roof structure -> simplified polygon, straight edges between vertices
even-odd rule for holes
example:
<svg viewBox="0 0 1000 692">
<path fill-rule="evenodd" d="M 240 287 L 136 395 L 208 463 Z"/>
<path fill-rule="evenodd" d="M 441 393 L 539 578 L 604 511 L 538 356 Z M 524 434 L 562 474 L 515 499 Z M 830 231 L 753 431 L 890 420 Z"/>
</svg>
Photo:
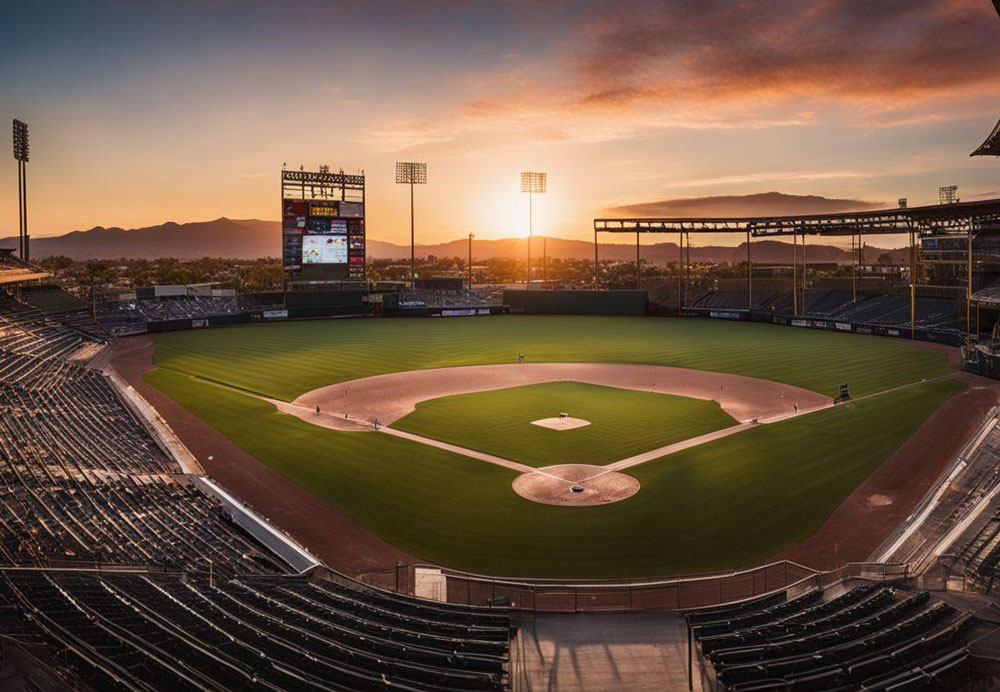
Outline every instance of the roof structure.
<svg viewBox="0 0 1000 692">
<path fill-rule="evenodd" d="M 991 133 L 979 148 L 970 154 L 970 156 L 1000 156 L 1000 121 L 999 121 Z M 1000 2 L 1000 0 L 995 0 L 995 2 Z"/>
<path fill-rule="evenodd" d="M 631 233 L 743 233 L 748 232 L 755 237 L 777 236 L 799 234 L 829 236 L 851 235 L 859 232 L 874 234 L 903 234 L 914 232 L 929 235 L 964 233 L 971 227 L 1000 223 L 1000 198 L 979 201 L 846 213 L 771 217 L 682 218 L 642 218 L 594 219 L 594 232 Z"/>
<path fill-rule="evenodd" d="M 970 156 L 1000 156 L 1000 120 L 986 139 L 980 147 L 970 154 Z M 994 7 L 1000 15 L 1000 0 L 993 0 Z"/>
<path fill-rule="evenodd" d="M 41 279 L 50 277 L 51 274 L 20 260 L 14 256 L 12 250 L 4 249 L 0 249 L 0 284 L 14 283 Z"/>
</svg>

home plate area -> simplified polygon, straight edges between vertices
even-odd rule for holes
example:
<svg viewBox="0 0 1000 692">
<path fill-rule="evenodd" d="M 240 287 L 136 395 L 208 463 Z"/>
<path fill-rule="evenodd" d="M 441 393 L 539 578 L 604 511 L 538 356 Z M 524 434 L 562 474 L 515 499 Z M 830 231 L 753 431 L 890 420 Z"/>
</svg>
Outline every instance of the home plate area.
<svg viewBox="0 0 1000 692">
<path fill-rule="evenodd" d="M 539 419 L 530 423 L 533 425 L 559 431 L 569 430 L 591 425 L 590 421 L 572 417 L 565 413 L 560 413 L 559 417 Z"/>
</svg>

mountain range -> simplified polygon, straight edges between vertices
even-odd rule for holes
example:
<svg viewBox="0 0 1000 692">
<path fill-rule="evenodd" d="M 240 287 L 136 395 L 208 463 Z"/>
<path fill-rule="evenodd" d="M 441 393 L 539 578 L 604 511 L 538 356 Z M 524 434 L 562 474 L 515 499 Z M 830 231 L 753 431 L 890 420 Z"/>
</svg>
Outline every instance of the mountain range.
<svg viewBox="0 0 1000 692">
<path fill-rule="evenodd" d="M 172 257 L 184 260 L 212 257 L 251 259 L 277 256 L 279 248 L 280 222 L 255 219 L 236 220 L 222 217 L 211 221 L 186 223 L 169 222 L 154 226 L 132 229 L 99 226 L 58 236 L 32 238 L 31 249 L 34 259 L 62 255 L 75 260 Z M 818 213 L 877 206 L 867 202 L 764 193 L 739 197 L 728 196 L 654 202 L 609 209 L 615 216 L 640 216 L 682 214 L 688 216 L 747 214 L 791 214 L 800 209 Z M 533 256 L 538 257 L 544 252 L 551 258 L 589 259 L 593 257 L 593 243 L 585 241 L 536 236 L 532 245 Z M 474 240 L 473 258 L 523 258 L 526 253 L 526 238 L 507 238 L 495 240 Z M 735 247 L 718 245 L 691 247 L 691 261 L 722 263 L 743 261 L 746 256 L 745 243 Z M 790 243 L 769 240 L 753 242 L 753 257 L 755 262 L 789 262 L 792 250 Z M 468 252 L 467 238 L 444 243 L 416 245 L 415 252 L 418 257 L 466 257 Z M 675 242 L 648 243 L 657 236 L 649 236 L 642 247 L 642 258 L 648 262 L 663 263 L 677 259 L 678 247 Z M 809 242 L 807 253 L 808 261 L 850 263 L 850 252 L 838 247 Z M 410 256 L 410 247 L 368 238 L 368 257 L 378 259 L 404 259 Z M 601 242 L 599 250 L 602 259 L 628 261 L 635 258 L 634 243 Z M 0 248 L 15 248 L 18 240 L 12 236 L 0 239 Z M 897 262 L 905 258 L 905 250 L 888 251 Z M 869 245 L 867 255 L 873 259 L 884 250 Z"/>
<path fill-rule="evenodd" d="M 838 199 L 812 195 L 791 195 L 773 191 L 746 195 L 725 195 L 663 200 L 610 207 L 606 210 L 612 217 L 674 217 L 697 218 L 751 216 L 781 216 L 837 213 L 861 211 L 883 208 L 885 203 L 846 199 Z"/>
<path fill-rule="evenodd" d="M 32 239 L 31 250 L 34 259 L 62 255 L 75 260 L 172 257 L 184 260 L 212 257 L 251 259 L 277 256 L 280 222 L 253 219 L 239 220 L 221 218 L 213 221 L 179 224 L 171 222 L 160 225 L 130 230 L 100 227 L 58 236 Z M 568 259 L 589 259 L 593 257 L 593 242 L 536 236 L 531 247 L 536 259 L 544 252 L 549 258 Z M 506 238 L 495 240 L 474 240 L 473 259 L 522 258 L 526 255 L 526 238 Z M 746 243 L 736 246 L 710 245 L 690 248 L 690 259 L 695 262 L 731 263 L 745 261 Z M 790 262 L 792 254 L 791 243 L 769 240 L 752 242 L 753 261 L 764 263 Z M 444 243 L 416 245 L 416 257 L 466 257 L 469 251 L 467 238 Z M 850 263 L 850 251 L 838 247 L 809 242 L 806 256 L 810 262 Z M 368 254 L 369 258 L 401 260 L 410 257 L 410 247 L 368 238 Z M 647 243 L 640 248 L 644 261 L 661 264 L 678 259 L 677 242 Z M 631 243 L 602 243 L 599 247 L 600 259 L 630 261 L 635 258 L 635 245 Z M 887 251 L 899 262 L 906 256 L 904 250 L 886 250 L 868 245 L 867 254 L 871 259 Z M 17 247 L 16 237 L 0 238 L 0 249 Z"/>
</svg>

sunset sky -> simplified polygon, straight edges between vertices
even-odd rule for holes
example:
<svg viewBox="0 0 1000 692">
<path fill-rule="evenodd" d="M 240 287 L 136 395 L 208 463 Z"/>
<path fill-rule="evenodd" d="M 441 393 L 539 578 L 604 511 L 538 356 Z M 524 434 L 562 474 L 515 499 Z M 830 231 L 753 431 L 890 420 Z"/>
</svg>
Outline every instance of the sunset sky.
<svg viewBox="0 0 1000 692">
<path fill-rule="evenodd" d="M 1000 118 L 1000 19 L 989 0 L 674 0 L 650 2 L 499 0 L 325 2 L 196 0 L 161 2 L 54 2 L 6 4 L 0 26 L 0 110 L 6 129 L 14 116 L 28 122 L 32 133 L 31 226 L 34 237 L 103 225 L 129 227 L 217 218 L 278 218 L 278 176 L 282 163 L 366 172 L 370 237 L 408 243 L 408 191 L 394 184 L 394 160 L 427 161 L 430 184 L 417 191 L 418 241 L 439 242 L 473 232 L 483 238 L 519 235 L 527 229 L 527 200 L 517 191 L 519 170 L 548 171 L 550 192 L 536 204 L 536 233 L 590 238 L 592 218 L 611 206 L 682 197 L 776 191 L 888 202 L 908 196 L 913 204 L 934 201 L 939 185 L 958 184 L 963 199 L 1000 195 L 1000 160 L 968 156 Z M 7 140 L 0 176 L 0 235 L 16 234 L 16 171 Z"/>
</svg>

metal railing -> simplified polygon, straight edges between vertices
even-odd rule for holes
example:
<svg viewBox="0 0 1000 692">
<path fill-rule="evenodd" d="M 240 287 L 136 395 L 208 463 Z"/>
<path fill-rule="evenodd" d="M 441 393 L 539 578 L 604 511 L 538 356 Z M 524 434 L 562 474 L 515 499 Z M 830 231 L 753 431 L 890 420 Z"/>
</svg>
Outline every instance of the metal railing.
<svg viewBox="0 0 1000 692">
<path fill-rule="evenodd" d="M 482 606 L 509 600 L 512 607 L 520 611 L 560 613 L 595 612 L 630 612 L 659 609 L 686 610 L 734 603 L 783 591 L 816 587 L 826 587 L 846 579 L 861 578 L 877 581 L 907 579 L 911 575 L 906 565 L 875 563 L 851 563 L 829 571 L 818 571 L 788 560 L 783 560 L 752 568 L 730 572 L 639 582 L 537 580 L 501 578 L 440 569 L 446 580 L 446 595 L 448 603 Z M 397 581 L 402 592 L 410 593 L 416 568 L 434 568 L 424 565 L 407 565 L 400 567 L 407 575 Z"/>
</svg>

